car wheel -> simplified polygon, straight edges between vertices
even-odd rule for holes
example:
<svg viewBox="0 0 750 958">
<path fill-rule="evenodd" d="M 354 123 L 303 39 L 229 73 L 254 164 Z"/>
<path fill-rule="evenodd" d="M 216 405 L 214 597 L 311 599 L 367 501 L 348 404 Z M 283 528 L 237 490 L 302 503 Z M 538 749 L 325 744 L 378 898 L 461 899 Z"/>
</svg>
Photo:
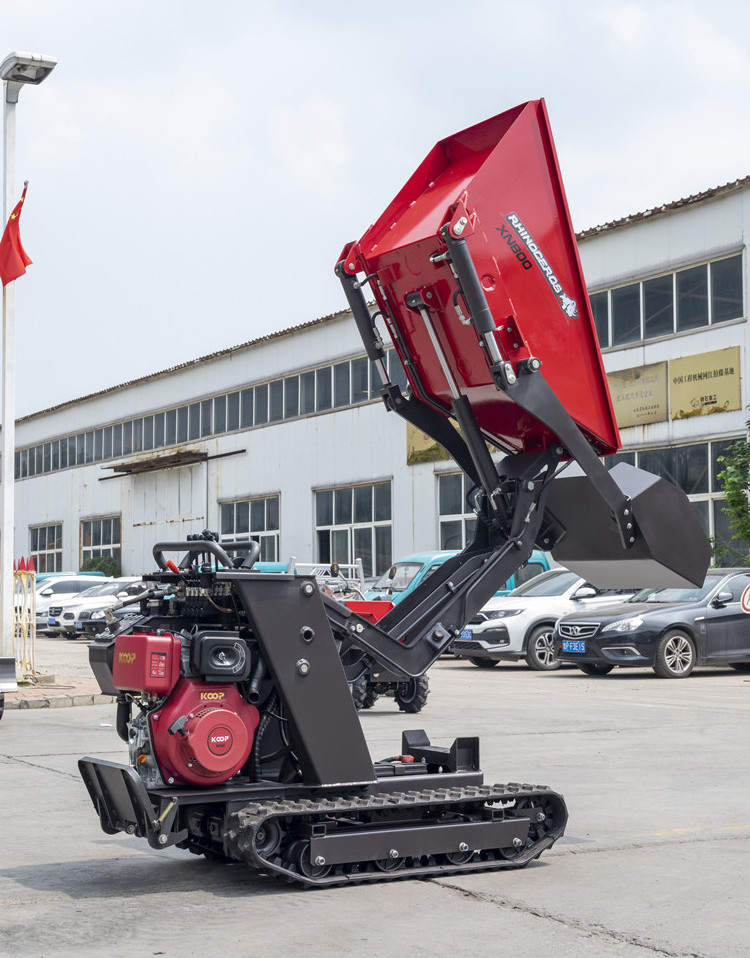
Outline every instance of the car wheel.
<svg viewBox="0 0 750 958">
<path fill-rule="evenodd" d="M 475 666 L 482 669 L 487 669 L 492 668 L 498 665 L 500 661 L 484 657 L 468 657 L 468 661 Z"/>
<path fill-rule="evenodd" d="M 429 690 L 429 685 L 427 676 L 423 675 L 398 684 L 394 697 L 401 711 L 414 714 L 420 712 L 426 703 Z"/>
<path fill-rule="evenodd" d="M 560 669 L 560 661 L 555 657 L 553 642 L 553 625 L 542 625 L 533 630 L 528 641 L 526 657 L 526 661 L 531 670 L 544 671 Z"/>
<path fill-rule="evenodd" d="M 683 631 L 673 630 L 665 634 L 658 643 L 653 669 L 657 677 L 674 679 L 687 677 L 693 670 L 696 663 L 696 652 L 695 645 L 691 637 Z"/>
<path fill-rule="evenodd" d="M 2 691 L 0 691 L 0 720 L 2 717 L 4 712 L 5 702 L 5 693 Z"/>
<path fill-rule="evenodd" d="M 736 663 L 730 664 L 730 667 L 735 670 L 743 672 L 750 671 L 750 662 L 744 662 L 740 663 Z"/>
<path fill-rule="evenodd" d="M 614 666 L 594 663 L 582 663 L 577 665 L 578 669 L 587 675 L 594 676 L 605 675 L 613 670 Z"/>
<path fill-rule="evenodd" d="M 372 708 L 379 697 L 379 693 L 375 689 L 368 685 L 362 704 L 362 709 L 368 709 Z"/>
</svg>

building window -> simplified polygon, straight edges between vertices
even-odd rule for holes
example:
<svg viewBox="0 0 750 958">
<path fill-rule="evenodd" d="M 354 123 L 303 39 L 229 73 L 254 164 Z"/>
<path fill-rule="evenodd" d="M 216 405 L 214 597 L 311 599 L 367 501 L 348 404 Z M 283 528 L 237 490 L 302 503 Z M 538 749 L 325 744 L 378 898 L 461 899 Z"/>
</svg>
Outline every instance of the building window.
<svg viewBox="0 0 750 958">
<path fill-rule="evenodd" d="M 80 524 L 81 545 L 80 552 L 82 566 L 88 559 L 104 556 L 111 556 L 117 563 L 119 568 L 121 561 L 121 521 L 119 516 L 109 516 L 83 520 Z"/>
<path fill-rule="evenodd" d="M 49 525 L 29 527 L 30 539 L 30 552 L 37 572 L 57 572 L 62 571 L 62 523 Z"/>
<path fill-rule="evenodd" d="M 277 380 L 270 383 L 269 390 L 269 422 L 275 422 L 284 419 L 284 385 L 283 380 Z"/>
<path fill-rule="evenodd" d="M 284 380 L 284 418 L 294 418 L 299 415 L 300 405 L 300 377 L 298 376 L 289 377 Z"/>
<path fill-rule="evenodd" d="M 227 397 L 227 431 L 233 431 L 239 429 L 240 423 L 240 392 L 232 392 Z"/>
<path fill-rule="evenodd" d="M 606 348 L 610 345 L 609 328 L 609 295 L 607 291 L 604 291 L 590 295 L 590 302 L 594 319 L 597 336 L 601 349 Z"/>
<path fill-rule="evenodd" d="M 612 345 L 622 345 L 641 340 L 640 317 L 640 284 L 632 284 L 612 290 L 611 297 L 612 327 Z"/>
<path fill-rule="evenodd" d="M 470 480 L 462 473 L 453 473 L 438 476 L 439 524 L 439 532 L 440 548 L 447 550 L 462 550 L 473 538 L 476 526 L 476 516 L 467 505 L 466 496 L 471 486 Z"/>
<path fill-rule="evenodd" d="M 711 307 L 712 322 L 717 323 L 744 316 L 742 264 L 742 255 L 710 263 Z"/>
<path fill-rule="evenodd" d="M 366 357 L 351 361 L 351 375 L 352 403 L 355 404 L 367 401 L 370 397 L 369 392 L 369 364 Z"/>
<path fill-rule="evenodd" d="M 254 408 L 255 406 L 254 421 L 255 425 L 262 425 L 268 423 L 268 395 L 269 389 L 268 384 L 262 384 L 254 388 Z"/>
<path fill-rule="evenodd" d="M 280 520 L 279 495 L 273 495 L 220 503 L 221 541 L 243 541 L 252 539 L 259 542 L 261 547 L 260 560 L 265 561 L 279 561 Z"/>
<path fill-rule="evenodd" d="M 653 278 L 643 283 L 643 290 L 644 338 L 648 339 L 671 334 L 674 328 L 672 275 Z"/>
<path fill-rule="evenodd" d="M 333 368 L 334 380 L 334 406 L 338 408 L 351 405 L 351 371 L 349 362 L 336 364 Z"/>
<path fill-rule="evenodd" d="M 590 300 L 600 347 L 605 348 L 627 345 L 740 318 L 744 315 L 742 254 L 737 255 L 591 294 Z"/>
<path fill-rule="evenodd" d="M 316 411 L 325 411 L 331 409 L 332 405 L 332 367 L 329 366 L 316 370 L 315 376 L 316 380 Z"/>
<path fill-rule="evenodd" d="M 315 411 L 315 371 L 309 371 L 301 374 L 300 379 L 300 415 L 308 415 Z"/>
<path fill-rule="evenodd" d="M 347 565 L 361 558 L 365 576 L 378 576 L 387 571 L 392 561 L 392 523 L 391 482 L 386 482 L 349 486 L 317 491 L 315 497 L 317 554 L 316 561 L 327 563 L 336 562 Z"/>
</svg>

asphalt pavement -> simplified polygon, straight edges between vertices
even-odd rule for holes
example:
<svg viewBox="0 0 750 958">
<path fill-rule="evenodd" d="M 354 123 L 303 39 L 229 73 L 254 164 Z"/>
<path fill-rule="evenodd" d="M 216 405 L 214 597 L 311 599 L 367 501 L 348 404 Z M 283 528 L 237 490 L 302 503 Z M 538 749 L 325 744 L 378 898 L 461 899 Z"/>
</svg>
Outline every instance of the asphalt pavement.
<svg viewBox="0 0 750 958">
<path fill-rule="evenodd" d="M 300 890 L 236 865 L 218 865 L 175 849 L 156 851 L 134 838 L 104 835 L 77 772 L 76 760 L 85 753 L 124 762 L 127 750 L 114 731 L 114 706 L 11 709 L 0 723 L 0 953 L 17 958 L 160 955 L 176 958 L 217 954 L 269 958 L 335 956 L 460 958 L 473 955 L 572 958 L 745 958 L 750 940 L 750 753 L 748 742 L 750 677 L 730 670 L 698 670 L 685 681 L 658 680 L 648 671 L 628 670 L 593 679 L 569 669 L 543 675 L 516 665 L 486 671 L 446 657 L 432 669 L 429 703 L 418 717 L 399 713 L 392 700 L 382 699 L 360 717 L 374 758 L 393 754 L 404 728 L 424 727 L 435 744 L 449 744 L 456 735 L 480 735 L 486 781 L 549 784 L 564 794 L 571 814 L 566 836 L 527 869 L 311 891 Z M 44 640 L 47 673 L 88 679 L 85 643 Z"/>
</svg>

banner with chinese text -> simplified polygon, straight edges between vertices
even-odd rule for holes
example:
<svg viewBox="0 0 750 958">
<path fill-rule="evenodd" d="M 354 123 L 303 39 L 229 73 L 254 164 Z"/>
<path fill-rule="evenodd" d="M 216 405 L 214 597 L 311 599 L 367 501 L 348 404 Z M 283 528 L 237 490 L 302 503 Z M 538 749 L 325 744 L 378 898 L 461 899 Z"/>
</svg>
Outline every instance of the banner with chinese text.
<svg viewBox="0 0 750 958">
<path fill-rule="evenodd" d="M 622 428 L 664 421 L 668 420 L 668 385 L 667 362 L 653 364 L 606 373 L 618 427 Z"/>
<path fill-rule="evenodd" d="M 740 347 L 736 346 L 692 356 L 669 360 L 669 391 L 671 420 L 741 409 L 740 356 Z"/>
</svg>

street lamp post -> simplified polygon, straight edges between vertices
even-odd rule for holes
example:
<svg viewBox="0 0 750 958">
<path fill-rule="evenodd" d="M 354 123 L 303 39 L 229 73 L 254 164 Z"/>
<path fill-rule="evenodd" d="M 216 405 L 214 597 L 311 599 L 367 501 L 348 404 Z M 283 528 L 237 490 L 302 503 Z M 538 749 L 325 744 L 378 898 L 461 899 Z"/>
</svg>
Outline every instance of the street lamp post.
<svg viewBox="0 0 750 958">
<path fill-rule="evenodd" d="M 3 287 L 2 360 L 2 428 L 0 432 L 0 454 L 2 458 L 2 506 L 0 520 L 0 655 L 13 656 L 14 610 L 13 584 L 15 420 L 15 281 Z M 3 210 L 2 229 L 7 223 L 9 214 L 15 204 L 15 130 L 16 108 L 21 87 L 25 85 L 39 85 L 57 65 L 56 58 L 33 53 L 15 52 L 8 55 L 0 64 L 0 78 L 4 83 L 3 142 Z"/>
</svg>

